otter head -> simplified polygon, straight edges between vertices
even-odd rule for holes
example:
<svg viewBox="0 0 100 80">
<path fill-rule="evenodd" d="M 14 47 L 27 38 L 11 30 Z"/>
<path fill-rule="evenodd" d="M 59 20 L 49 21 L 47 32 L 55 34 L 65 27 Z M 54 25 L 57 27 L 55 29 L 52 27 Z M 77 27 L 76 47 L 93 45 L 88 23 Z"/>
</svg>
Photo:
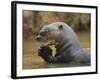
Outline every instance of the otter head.
<svg viewBox="0 0 100 80">
<path fill-rule="evenodd" d="M 61 41 L 60 35 L 61 37 L 61 35 L 63 32 L 63 25 L 57 24 L 49 24 L 51 25 L 44 26 L 40 31 L 38 34 L 36 39 L 38 39 L 36 40 L 42 43 L 42 45 L 48 46 L 52 45 L 56 45 L 57 44 L 57 40 L 59 40 L 59 37 Z"/>
</svg>

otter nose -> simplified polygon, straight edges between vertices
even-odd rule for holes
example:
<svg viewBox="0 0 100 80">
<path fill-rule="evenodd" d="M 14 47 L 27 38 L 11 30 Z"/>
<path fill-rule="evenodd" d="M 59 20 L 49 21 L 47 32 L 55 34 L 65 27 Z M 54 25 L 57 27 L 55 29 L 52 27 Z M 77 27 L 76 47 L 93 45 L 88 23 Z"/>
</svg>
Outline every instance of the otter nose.
<svg viewBox="0 0 100 80">
<path fill-rule="evenodd" d="M 39 36 L 37 36 L 36 39 L 37 41 L 41 41 L 41 37 Z"/>
</svg>

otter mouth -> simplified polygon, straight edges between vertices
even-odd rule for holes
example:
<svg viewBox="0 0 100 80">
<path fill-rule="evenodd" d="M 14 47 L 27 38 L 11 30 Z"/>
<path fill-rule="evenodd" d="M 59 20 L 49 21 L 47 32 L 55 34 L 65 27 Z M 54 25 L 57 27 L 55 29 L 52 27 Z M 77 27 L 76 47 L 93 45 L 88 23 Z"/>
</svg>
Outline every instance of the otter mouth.
<svg viewBox="0 0 100 80">
<path fill-rule="evenodd" d="M 41 46 L 51 46 L 56 44 L 55 40 L 50 40 L 45 42 L 41 41 Z"/>
<path fill-rule="evenodd" d="M 53 39 L 49 39 L 38 36 L 37 37 L 36 39 L 39 43 L 40 41 L 41 46 L 50 46 L 55 45 L 56 47 L 57 42 Z"/>
</svg>

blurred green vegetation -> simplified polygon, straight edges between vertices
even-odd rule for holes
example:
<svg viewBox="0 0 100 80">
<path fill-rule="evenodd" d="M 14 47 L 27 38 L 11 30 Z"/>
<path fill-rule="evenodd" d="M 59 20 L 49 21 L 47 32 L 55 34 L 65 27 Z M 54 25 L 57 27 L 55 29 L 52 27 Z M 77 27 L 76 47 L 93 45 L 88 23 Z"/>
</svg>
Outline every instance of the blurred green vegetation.
<svg viewBox="0 0 100 80">
<path fill-rule="evenodd" d="M 77 13 L 65 12 L 67 13 L 63 12 L 52 12 L 38 11 L 23 11 L 23 16 L 24 14 L 23 19 L 24 19 L 23 21 L 23 25 L 26 24 L 27 24 L 27 26 L 23 26 L 24 29 L 25 27 L 24 31 L 24 35 L 30 36 L 29 32 L 30 33 L 33 34 L 37 34 L 41 28 L 45 25 L 47 25 L 54 22 L 64 22 L 74 29 L 76 32 L 85 31 L 90 31 L 91 25 L 91 14 L 87 13 Z M 28 22 L 25 22 L 26 21 Z"/>
<path fill-rule="evenodd" d="M 91 18 L 90 14 L 82 13 L 66 13 L 66 18 L 65 16 L 66 20 L 66 23 L 70 25 L 74 30 L 79 31 L 89 31 L 90 29 L 90 19 L 91 21 L 90 16 Z"/>
</svg>

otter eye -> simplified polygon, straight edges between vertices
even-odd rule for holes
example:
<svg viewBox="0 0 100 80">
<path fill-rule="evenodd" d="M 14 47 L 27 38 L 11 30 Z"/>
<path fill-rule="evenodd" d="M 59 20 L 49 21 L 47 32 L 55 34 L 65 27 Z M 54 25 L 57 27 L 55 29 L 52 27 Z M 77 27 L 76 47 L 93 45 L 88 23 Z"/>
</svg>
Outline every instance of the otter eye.
<svg viewBox="0 0 100 80">
<path fill-rule="evenodd" d="M 60 25 L 58 26 L 61 31 L 63 28 L 63 27 L 64 26 Z"/>
<path fill-rule="evenodd" d="M 46 36 L 47 31 L 43 32 L 40 32 L 39 35 L 44 36 Z"/>
</svg>

